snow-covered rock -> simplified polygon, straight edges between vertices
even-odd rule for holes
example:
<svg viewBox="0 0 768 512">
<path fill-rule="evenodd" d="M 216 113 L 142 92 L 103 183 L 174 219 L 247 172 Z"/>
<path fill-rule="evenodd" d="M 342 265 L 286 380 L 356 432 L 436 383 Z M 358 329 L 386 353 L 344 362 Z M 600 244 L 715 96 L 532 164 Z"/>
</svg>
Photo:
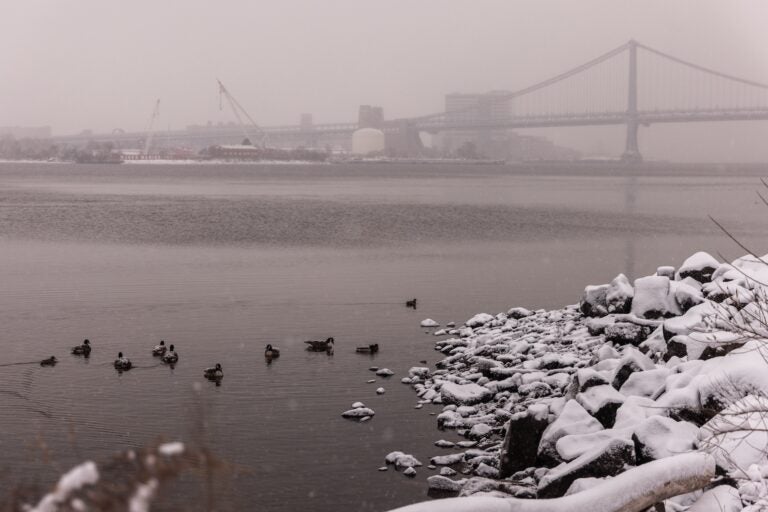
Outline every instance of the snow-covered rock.
<svg viewBox="0 0 768 512">
<path fill-rule="evenodd" d="M 625 465 L 630 465 L 634 463 L 634 444 L 620 439 L 614 439 L 591 451 L 588 452 L 568 463 L 560 465 L 552 470 L 539 482 L 538 493 L 538 498 L 552 498 L 563 496 L 576 479 L 590 477 L 602 477 L 613 476 L 624 470 Z"/>
<path fill-rule="evenodd" d="M 741 472 L 752 464 L 763 465 L 768 465 L 768 428 L 766 428 L 766 418 L 768 418 L 768 399 L 764 396 L 749 395 L 730 405 L 713 418 L 700 429 L 700 442 L 703 449 L 714 456 L 719 465 L 732 471 Z"/>
<path fill-rule="evenodd" d="M 578 434 L 584 434 L 602 430 L 603 426 L 594 418 L 575 400 L 569 400 L 556 420 L 547 426 L 542 435 L 538 448 L 538 463 L 548 467 L 563 462 L 556 449 L 557 441 L 564 436 Z"/>
<path fill-rule="evenodd" d="M 634 290 L 627 277 L 623 274 L 619 274 L 610 284 L 606 292 L 606 304 L 608 313 L 627 313 L 630 311 L 632 302 L 634 295 Z"/>
<path fill-rule="evenodd" d="M 728 485 L 720 485 L 703 493 L 703 495 L 694 502 L 687 512 L 737 512 L 743 510 L 743 504 L 738 492 L 735 488 Z"/>
<path fill-rule="evenodd" d="M 518 413 L 512 416 L 507 425 L 507 429 L 500 455 L 500 477 L 510 476 L 516 472 L 534 465 L 536 461 L 538 448 L 542 435 L 548 424 L 548 413 L 539 409 L 530 411 Z"/>
<path fill-rule="evenodd" d="M 429 328 L 438 327 L 440 323 L 438 323 L 432 319 L 428 318 L 421 321 L 420 326 Z"/>
<path fill-rule="evenodd" d="M 487 388 L 474 383 L 460 384 L 452 382 L 444 382 L 440 390 L 440 395 L 442 398 L 442 402 L 446 404 L 471 405 L 487 401 L 493 397 L 493 393 Z"/>
<path fill-rule="evenodd" d="M 643 342 L 649 335 L 652 331 L 651 327 L 628 322 L 615 322 L 605 327 L 604 332 L 607 341 L 620 345 L 632 344 L 636 346 Z"/>
<path fill-rule="evenodd" d="M 427 478 L 428 487 L 432 490 L 447 492 L 453 492 L 458 493 L 462 488 L 463 481 L 455 481 L 445 476 L 437 475 L 433 475 Z"/>
<path fill-rule="evenodd" d="M 348 410 L 342 413 L 342 417 L 349 418 L 361 418 L 367 416 L 372 416 L 376 413 L 372 409 L 365 407 L 358 407 L 353 409 Z"/>
<path fill-rule="evenodd" d="M 713 272 L 720 266 L 720 262 L 706 252 L 697 252 L 685 260 L 678 270 L 676 276 L 678 280 L 690 277 L 702 283 L 710 282 Z"/>
<path fill-rule="evenodd" d="M 607 295 L 611 285 L 605 284 L 603 285 L 590 285 L 586 287 L 580 301 L 579 306 L 581 312 L 586 316 L 605 316 L 608 312 Z"/>
<path fill-rule="evenodd" d="M 635 443 L 638 462 L 646 462 L 667 457 L 696 449 L 699 430 L 696 426 L 686 422 L 678 422 L 670 418 L 659 416 L 651 416 L 641 423 L 635 428 L 633 436 Z"/>
<path fill-rule="evenodd" d="M 625 397 L 610 385 L 593 386 L 577 395 L 576 399 L 581 406 L 591 415 L 601 423 L 604 427 L 609 428 L 614 425 L 616 412 L 619 407 L 624 401 Z"/>
<path fill-rule="evenodd" d="M 494 320 L 494 318 L 492 315 L 485 313 L 479 313 L 474 316 L 465 322 L 465 325 L 470 328 L 475 328 L 483 326 L 488 323 Z"/>
<path fill-rule="evenodd" d="M 620 388 L 620 392 L 626 396 L 635 396 L 650 397 L 656 395 L 664 386 L 667 378 L 673 371 L 667 368 L 655 368 L 631 373 Z"/>
<path fill-rule="evenodd" d="M 635 294 L 632 302 L 631 313 L 642 318 L 655 319 L 678 314 L 679 310 L 675 301 L 674 296 L 670 297 L 670 281 L 667 277 L 659 276 L 647 276 L 635 280 L 634 285 L 634 290 Z"/>
<path fill-rule="evenodd" d="M 417 467 L 422 466 L 422 463 L 412 455 L 405 453 L 401 451 L 393 451 L 388 454 L 385 458 L 385 463 L 395 465 L 396 468 L 406 468 Z"/>
<path fill-rule="evenodd" d="M 533 315 L 533 312 L 525 308 L 521 307 L 512 307 L 507 313 L 507 317 L 514 319 L 521 319 Z"/>
</svg>

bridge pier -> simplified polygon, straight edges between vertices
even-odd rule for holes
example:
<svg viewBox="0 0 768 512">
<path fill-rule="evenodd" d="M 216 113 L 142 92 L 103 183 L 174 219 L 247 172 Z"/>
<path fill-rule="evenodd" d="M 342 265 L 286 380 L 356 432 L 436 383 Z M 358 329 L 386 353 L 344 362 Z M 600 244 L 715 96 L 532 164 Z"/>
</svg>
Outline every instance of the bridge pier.
<svg viewBox="0 0 768 512">
<path fill-rule="evenodd" d="M 642 162 L 643 158 L 639 150 L 638 141 L 638 137 L 639 123 L 636 118 L 634 119 L 630 118 L 627 122 L 626 127 L 626 139 L 625 150 L 621 158 L 623 162 L 633 163 Z"/>
<path fill-rule="evenodd" d="M 642 161 L 642 157 L 639 151 L 638 142 L 638 130 L 639 126 L 637 104 L 637 43 L 635 40 L 630 40 L 627 45 L 629 54 L 628 97 L 626 127 L 627 127 L 625 151 L 622 157 L 622 161 L 633 163 Z"/>
</svg>

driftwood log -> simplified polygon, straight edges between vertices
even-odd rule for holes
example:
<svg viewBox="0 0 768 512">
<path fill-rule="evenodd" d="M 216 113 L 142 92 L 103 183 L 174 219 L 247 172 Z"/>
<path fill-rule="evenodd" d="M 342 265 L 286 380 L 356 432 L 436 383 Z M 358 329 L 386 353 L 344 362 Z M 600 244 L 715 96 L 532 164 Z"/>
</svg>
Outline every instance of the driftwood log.
<svg viewBox="0 0 768 512">
<path fill-rule="evenodd" d="M 391 512 L 569 512 L 578 511 L 601 512 L 640 512 L 666 499 L 704 488 L 715 476 L 715 459 L 709 455 L 701 452 L 692 452 L 654 461 L 631 469 L 590 489 L 571 495 L 553 499 L 532 500 L 511 498 L 481 497 L 452 498 L 419 503 L 399 508 Z"/>
</svg>

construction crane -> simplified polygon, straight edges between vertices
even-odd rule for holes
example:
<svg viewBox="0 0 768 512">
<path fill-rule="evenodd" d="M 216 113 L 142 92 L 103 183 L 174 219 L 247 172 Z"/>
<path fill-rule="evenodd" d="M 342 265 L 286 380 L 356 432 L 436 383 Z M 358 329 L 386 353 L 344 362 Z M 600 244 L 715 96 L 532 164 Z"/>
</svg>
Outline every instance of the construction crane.
<svg viewBox="0 0 768 512">
<path fill-rule="evenodd" d="M 259 146 L 263 148 L 266 144 L 266 134 L 256 123 L 248 113 L 232 95 L 226 88 L 221 81 L 217 79 L 219 87 L 219 109 L 223 110 L 223 98 L 226 98 L 229 105 L 242 130 L 244 138 L 243 144 L 249 143 L 254 146 L 255 139 L 249 134 L 245 123 L 242 118 L 241 113 L 251 123 L 251 127 L 255 130 Z"/>
<path fill-rule="evenodd" d="M 153 129 L 155 121 L 159 115 L 160 99 L 157 99 L 153 110 L 150 119 L 144 146 L 143 153 L 144 156 L 148 156 L 154 134 Z"/>
</svg>

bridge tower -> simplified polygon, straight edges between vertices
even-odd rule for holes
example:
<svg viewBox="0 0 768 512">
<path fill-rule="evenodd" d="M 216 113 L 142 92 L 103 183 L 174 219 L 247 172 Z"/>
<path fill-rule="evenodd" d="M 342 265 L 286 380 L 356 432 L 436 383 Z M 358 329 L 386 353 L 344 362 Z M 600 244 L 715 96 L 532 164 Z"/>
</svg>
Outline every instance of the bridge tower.
<svg viewBox="0 0 768 512">
<path fill-rule="evenodd" d="M 627 47 L 629 52 L 628 98 L 626 117 L 626 140 L 625 151 L 622 156 L 622 160 L 626 162 L 642 162 L 642 157 L 639 151 L 638 142 L 638 127 L 639 129 L 637 102 L 637 47 L 638 43 L 634 40 L 630 40 Z"/>
</svg>

